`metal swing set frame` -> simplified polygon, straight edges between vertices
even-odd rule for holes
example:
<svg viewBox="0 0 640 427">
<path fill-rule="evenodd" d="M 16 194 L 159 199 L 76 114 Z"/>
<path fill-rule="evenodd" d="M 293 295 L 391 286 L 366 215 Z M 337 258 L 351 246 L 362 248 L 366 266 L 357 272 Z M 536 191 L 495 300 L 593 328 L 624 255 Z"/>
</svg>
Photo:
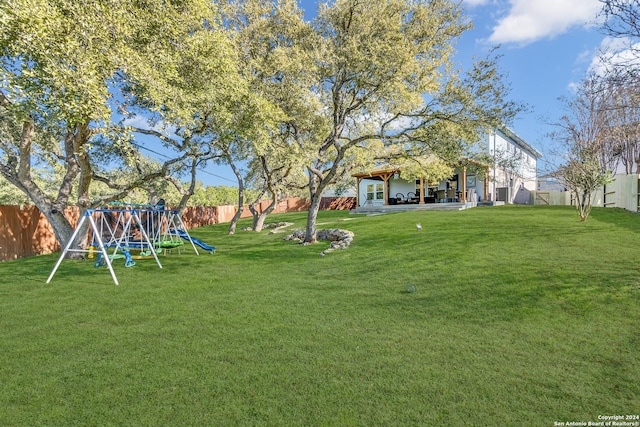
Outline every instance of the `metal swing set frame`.
<svg viewBox="0 0 640 427">
<path fill-rule="evenodd" d="M 78 223 L 71 237 L 63 250 L 46 283 L 50 283 L 66 254 L 74 252 L 87 253 L 89 258 L 93 258 L 97 251 L 97 259 L 94 264 L 94 268 L 106 265 L 115 284 L 119 285 L 113 266 L 112 260 L 121 257 L 125 257 L 125 267 L 131 267 L 136 264 L 131 254 L 131 249 L 138 251 L 142 254 L 136 258 L 153 258 L 162 270 L 162 266 L 157 255 L 162 250 L 180 247 L 183 243 L 177 230 L 181 230 L 191 244 L 196 254 L 199 253 L 187 231 L 177 211 L 164 209 L 164 205 L 129 205 L 123 204 L 123 208 L 113 209 L 87 209 Z M 92 238 L 91 243 L 87 249 L 71 249 L 87 220 Z M 113 249 L 111 255 L 107 249 Z"/>
</svg>

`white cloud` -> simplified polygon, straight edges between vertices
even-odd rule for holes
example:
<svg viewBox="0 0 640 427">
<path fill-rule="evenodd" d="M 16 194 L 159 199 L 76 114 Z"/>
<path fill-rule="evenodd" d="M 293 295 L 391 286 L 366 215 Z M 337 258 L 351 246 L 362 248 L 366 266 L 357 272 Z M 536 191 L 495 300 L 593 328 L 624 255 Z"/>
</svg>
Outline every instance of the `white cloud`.
<svg viewBox="0 0 640 427">
<path fill-rule="evenodd" d="M 160 133 L 170 137 L 175 137 L 175 133 L 178 128 L 174 125 L 167 125 L 162 121 L 158 122 L 153 126 L 151 126 L 147 118 L 138 114 L 136 114 L 131 117 L 126 118 L 123 122 L 123 125 L 146 130 L 153 130 Z"/>
<path fill-rule="evenodd" d="M 598 53 L 593 56 L 591 63 L 589 67 L 589 72 L 599 75 L 605 75 L 607 71 L 616 66 L 631 66 L 636 67 L 640 66 L 640 43 L 633 43 L 632 39 L 621 37 L 617 38 L 609 37 L 605 37 L 601 43 Z"/>
<path fill-rule="evenodd" d="M 150 127 L 146 118 L 140 115 L 136 114 L 136 115 L 129 117 L 128 117 L 123 121 L 123 125 L 125 126 L 129 126 L 148 130 L 151 128 Z"/>
<path fill-rule="evenodd" d="M 587 63 L 587 75 L 605 76 L 619 66 L 630 67 L 640 69 L 640 43 L 635 43 L 633 39 L 624 37 L 604 37 L 596 51 L 588 50 L 581 53 L 578 57 L 576 62 L 581 63 Z M 580 82 L 570 82 L 566 88 L 572 93 L 576 93 L 581 84 Z M 582 73 L 580 77 L 585 77 Z"/>
<path fill-rule="evenodd" d="M 576 26 L 585 26 L 593 23 L 602 5 L 599 0 L 509 0 L 510 9 L 507 15 L 499 20 L 488 40 L 493 43 L 514 43 L 527 44 L 541 39 L 553 37 L 564 33 Z"/>
</svg>

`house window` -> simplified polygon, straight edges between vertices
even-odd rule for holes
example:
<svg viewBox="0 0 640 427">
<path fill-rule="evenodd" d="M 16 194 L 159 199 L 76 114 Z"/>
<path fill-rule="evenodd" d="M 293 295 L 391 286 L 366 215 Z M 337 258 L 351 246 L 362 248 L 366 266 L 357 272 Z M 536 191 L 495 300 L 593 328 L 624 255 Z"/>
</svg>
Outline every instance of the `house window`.
<svg viewBox="0 0 640 427">
<path fill-rule="evenodd" d="M 384 184 L 380 183 L 381 184 L 368 184 L 367 187 L 366 196 L 367 200 L 383 200 L 384 198 Z"/>
</svg>

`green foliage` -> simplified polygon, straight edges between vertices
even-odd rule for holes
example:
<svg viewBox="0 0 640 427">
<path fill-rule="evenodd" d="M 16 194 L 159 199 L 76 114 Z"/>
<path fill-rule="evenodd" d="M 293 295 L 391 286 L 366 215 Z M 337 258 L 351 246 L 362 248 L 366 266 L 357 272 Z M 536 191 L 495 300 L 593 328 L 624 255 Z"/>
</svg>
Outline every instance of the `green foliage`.
<svg viewBox="0 0 640 427">
<path fill-rule="evenodd" d="M 73 202 L 85 207 L 113 199 L 126 198 L 136 188 L 157 194 L 163 188 L 155 181 L 166 177 L 176 183 L 193 167 L 224 157 L 230 164 L 253 159 L 253 181 L 272 194 L 297 192 L 306 176 L 310 195 L 317 202 L 328 185 L 336 184 L 351 172 L 385 160 L 404 164 L 408 176 L 427 170 L 433 180 L 449 175 L 451 161 L 458 161 L 481 129 L 506 121 L 518 108 L 505 100 L 506 89 L 497 70 L 497 58 L 481 60 L 466 74 L 453 68 L 454 41 L 471 26 L 459 3 L 449 0 L 421 1 L 399 0 L 342 0 L 320 5 L 317 21 L 306 22 L 296 1 L 228 0 L 218 4 L 203 0 L 138 2 L 132 0 L 95 2 L 20 0 L 0 5 L 0 73 L 1 117 L 11 123 L 0 126 L 0 172 L 46 211 L 53 211 L 46 204 L 69 205 L 72 187 L 77 197 Z M 46 165 L 63 165 L 55 202 L 31 178 L 30 163 L 38 155 Z M 170 150 L 172 158 L 162 163 L 152 163 L 142 156 L 132 134 L 152 136 Z M 141 117 L 147 121 L 144 126 L 133 126 Z M 190 190 L 180 189 L 181 196 L 189 196 Z"/>
<path fill-rule="evenodd" d="M 581 221 L 586 221 L 591 210 L 593 198 L 596 191 L 611 181 L 612 177 L 611 172 L 603 172 L 602 168 L 597 158 L 592 154 L 583 153 L 579 157 L 569 160 L 567 164 L 561 167 L 559 171 L 567 187 L 571 193 L 572 197 L 576 202 L 576 207 Z"/>
<path fill-rule="evenodd" d="M 196 188 L 194 195 L 190 199 L 188 205 L 191 206 L 211 206 L 236 205 L 238 200 L 238 187 L 222 186 L 210 186 L 204 187 L 200 186 Z M 245 194 L 246 200 L 254 200 L 260 192 L 258 190 L 250 189 L 245 189 Z"/>
<path fill-rule="evenodd" d="M 637 407 L 640 340 L 636 331 L 640 317 L 640 270 L 637 263 L 638 215 L 616 209 L 595 208 L 588 223 L 577 221 L 570 208 L 504 206 L 453 212 L 417 212 L 361 217 L 342 212 L 320 212 L 319 219 L 325 228 L 345 228 L 356 233 L 350 248 L 319 257 L 327 242 L 305 246 L 283 241 L 283 234 L 243 233 L 228 236 L 225 224 L 191 230 L 192 235 L 219 248 L 215 255 L 171 254 L 161 257 L 162 270 L 151 261 L 140 261 L 132 268 L 114 265 L 121 284 L 115 288 L 107 270 L 95 269 L 89 261 L 64 261 L 50 285 L 43 285 L 58 255 L 42 256 L 1 264 L 0 294 L 0 425 L 521 425 L 550 425 L 555 420 L 594 420 L 598 414 L 625 414 Z M 304 228 L 304 213 L 274 215 L 273 222 L 287 221 Z M 423 224 L 423 232 L 416 232 L 416 222 Z"/>
<path fill-rule="evenodd" d="M 28 196 L 48 218 L 62 246 L 70 236 L 72 227 L 60 212 L 70 203 L 86 208 L 125 198 L 136 198 L 135 188 L 158 193 L 162 185 L 153 181 L 164 178 L 176 179 L 184 174 L 184 166 L 211 159 L 211 149 L 193 142 L 193 133 L 205 118 L 227 126 L 235 120 L 229 110 L 248 92 L 238 77 L 236 56 L 226 33 L 221 30 L 215 4 L 205 0 L 166 1 L 154 0 L 141 2 L 132 0 L 92 2 L 29 0 L 18 0 L 0 4 L 0 173 Z M 135 113 L 141 113 L 150 119 L 148 127 L 137 132 L 156 137 L 170 149 L 172 157 L 161 163 L 150 161 L 141 155 L 138 144 L 133 143 L 132 128 L 116 122 L 123 116 L 128 125 L 137 118 Z M 31 168 L 35 163 L 51 168 L 57 187 L 53 192 L 39 184 Z"/>
<path fill-rule="evenodd" d="M 300 123 L 313 123 L 321 106 L 314 98 L 311 90 L 313 71 L 316 67 L 311 51 L 316 40 L 312 27 L 304 19 L 296 1 L 288 0 L 277 2 L 250 0 L 246 1 L 227 1 L 222 4 L 223 19 L 239 53 L 241 73 L 250 90 L 252 108 L 236 122 L 243 125 L 235 127 L 242 132 L 236 134 L 230 145 L 223 147 L 226 157 L 237 173 L 241 195 L 246 184 L 258 190 L 254 195 L 244 194 L 245 203 L 249 204 L 255 217 L 254 227 L 259 229 L 270 209 L 265 209 L 259 216 L 252 206 L 262 198 L 271 199 L 273 208 L 279 199 L 298 192 L 305 186 L 304 166 L 308 153 L 295 143 L 297 132 L 308 132 L 309 127 L 301 127 Z M 247 160 L 248 172 L 243 176 L 236 166 L 237 160 Z M 235 229 L 235 223 L 231 222 L 230 233 Z"/>
<path fill-rule="evenodd" d="M 437 182 L 452 176 L 454 169 L 452 163 L 447 162 L 436 156 L 432 155 L 427 157 L 420 157 L 416 156 L 403 159 L 405 160 L 393 162 L 394 166 L 400 169 L 402 179 L 413 181 L 422 177 L 429 181 Z"/>
<path fill-rule="evenodd" d="M 19 118 L 38 117 L 52 123 L 63 122 L 73 126 L 88 119 L 108 119 L 109 110 L 106 104 L 108 89 L 104 82 L 113 76 L 119 65 L 115 57 L 122 49 L 123 43 L 133 30 L 122 17 L 123 7 L 116 7 L 117 1 L 81 3 L 69 1 L 50 2 L 44 1 L 20 1 L 4 2 L 0 7 L 0 20 L 2 31 L 0 36 L 1 72 L 0 87 L 12 101 L 11 111 Z"/>
<path fill-rule="evenodd" d="M 19 189 L 15 186 L 11 184 L 4 178 L 0 174 L 0 205 L 16 205 L 29 204 L 29 200 L 27 196 Z"/>
</svg>

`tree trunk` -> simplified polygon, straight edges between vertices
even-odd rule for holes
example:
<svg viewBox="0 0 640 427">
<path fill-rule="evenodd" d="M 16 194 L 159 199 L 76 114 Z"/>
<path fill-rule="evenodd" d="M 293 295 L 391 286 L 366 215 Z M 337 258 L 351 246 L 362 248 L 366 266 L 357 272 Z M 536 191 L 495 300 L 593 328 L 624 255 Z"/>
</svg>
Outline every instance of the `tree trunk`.
<svg viewBox="0 0 640 427">
<path fill-rule="evenodd" d="M 36 203 L 36 205 L 48 221 L 52 227 L 57 240 L 62 250 L 66 245 L 74 232 L 74 228 L 64 214 L 64 213 L 53 208 L 48 202 L 46 207 Z M 86 234 L 79 233 L 76 241 L 72 246 L 72 248 L 77 249 L 86 245 Z M 67 256 L 70 258 L 81 258 L 81 256 Z"/>
<path fill-rule="evenodd" d="M 53 230 L 55 236 L 62 250 L 67 244 L 74 232 L 75 228 L 70 222 L 64 214 L 63 210 L 58 209 L 47 199 L 39 196 L 39 194 L 27 193 L 36 206 L 49 222 Z M 75 241 L 70 248 L 74 249 L 79 249 L 86 248 L 87 240 L 87 234 L 89 223 L 84 222 L 83 229 L 79 232 Z M 81 259 L 84 257 L 79 253 L 74 252 L 70 252 L 66 258 Z M 84 210 L 81 209 L 80 215 L 84 215 Z"/>
<path fill-rule="evenodd" d="M 311 203 L 309 208 L 306 228 L 305 239 L 305 243 L 316 243 L 317 239 L 317 228 L 316 230 L 317 217 L 319 210 L 321 197 L 321 194 L 317 193 L 315 194 L 311 194 Z"/>
<path fill-rule="evenodd" d="M 74 181 L 78 174 L 79 169 L 75 159 L 74 150 L 74 132 L 69 132 L 65 137 L 65 159 L 66 171 L 55 200 L 51 200 L 38 186 L 32 179 L 31 170 L 32 144 L 35 131 L 35 124 L 29 120 L 23 123 L 21 136 L 19 144 L 19 159 L 8 165 L 0 165 L 0 173 L 11 183 L 24 192 L 27 196 L 40 211 L 51 225 L 57 241 L 61 248 L 65 248 L 75 229 L 64 214 L 64 209 L 68 204 Z M 78 234 L 78 237 L 72 248 L 85 248 L 87 235 L 86 231 Z M 81 254 L 72 252 L 69 257 L 74 258 L 82 258 Z M 79 136 L 83 138 L 87 137 L 88 133 L 84 132 Z"/>
<path fill-rule="evenodd" d="M 587 221 L 587 219 L 590 213 L 591 207 L 591 193 L 586 191 L 576 191 L 576 199 L 577 197 L 576 203 L 579 214 L 580 220 L 583 222 Z"/>
<path fill-rule="evenodd" d="M 271 202 L 267 207 L 262 213 L 258 214 L 257 211 L 254 212 L 253 231 L 258 232 L 262 231 L 263 227 L 264 227 L 264 223 L 267 217 L 275 208 L 277 204 L 278 199 L 277 195 L 272 193 L 272 197 Z"/>
<path fill-rule="evenodd" d="M 262 231 L 264 227 L 264 223 L 269 213 L 265 208 L 265 211 L 254 217 L 253 227 L 253 231 L 258 232 Z"/>
<path fill-rule="evenodd" d="M 235 214 L 230 223 L 228 234 L 232 235 L 235 233 L 238 221 L 241 217 L 244 210 L 244 183 L 242 175 L 240 171 L 235 164 L 232 159 L 231 155 L 228 154 L 228 160 L 231 167 L 238 181 L 238 208 Z"/>
<path fill-rule="evenodd" d="M 311 203 L 309 208 L 305 236 L 305 243 L 316 243 L 317 239 L 317 228 L 316 230 L 317 216 L 319 211 L 322 194 L 324 190 L 335 174 L 337 164 L 334 163 L 334 165 L 330 172 L 322 178 L 315 171 L 308 168 L 309 178 L 309 191 Z M 336 161 L 341 161 L 343 155 L 339 155 Z"/>
<path fill-rule="evenodd" d="M 193 158 L 191 166 L 191 178 L 190 185 L 188 190 L 184 190 L 181 186 L 181 184 L 179 189 L 176 182 L 174 182 L 174 186 L 178 189 L 182 196 L 177 209 L 180 216 L 183 214 L 190 197 L 194 194 L 197 180 L 197 158 Z"/>
</svg>

